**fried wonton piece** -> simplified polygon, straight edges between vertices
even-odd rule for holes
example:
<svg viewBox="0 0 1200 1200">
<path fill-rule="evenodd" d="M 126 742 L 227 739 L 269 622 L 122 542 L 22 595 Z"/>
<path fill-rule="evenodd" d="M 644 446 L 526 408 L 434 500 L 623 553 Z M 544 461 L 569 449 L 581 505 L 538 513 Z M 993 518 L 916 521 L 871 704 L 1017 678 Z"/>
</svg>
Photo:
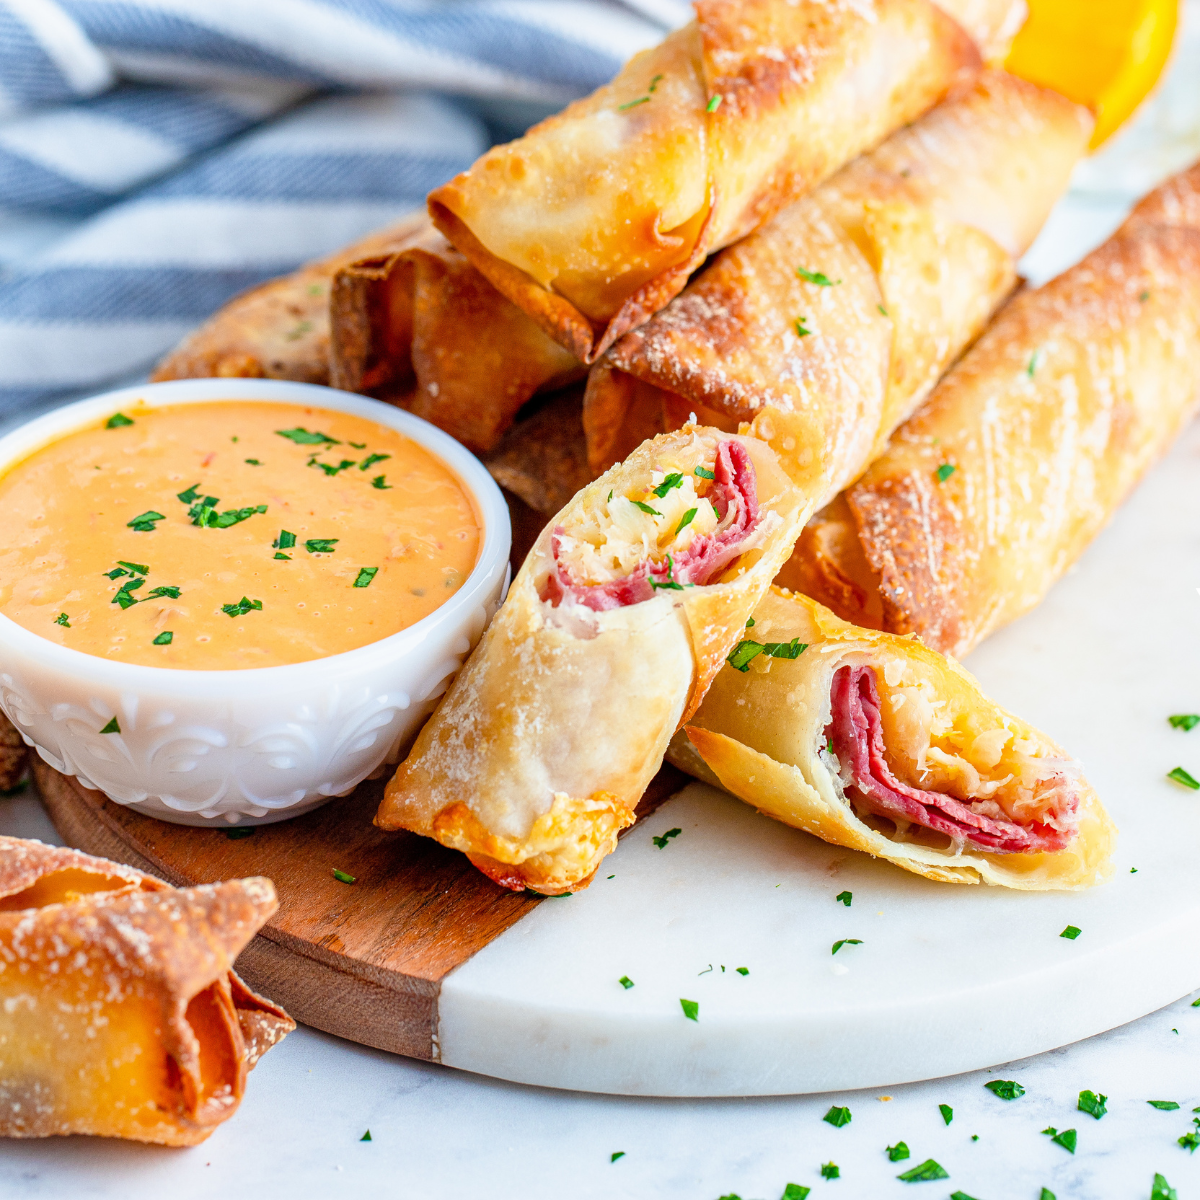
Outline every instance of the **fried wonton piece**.
<svg viewBox="0 0 1200 1200">
<path fill-rule="evenodd" d="M 278 907 L 274 887 L 268 879 L 253 878 L 185 889 L 174 888 L 134 868 L 34 841 L 0 836 L 0 1136 L 29 1137 L 82 1133 L 179 1146 L 198 1144 L 238 1109 L 248 1073 L 264 1052 L 296 1026 L 282 1009 L 250 991 L 232 970 L 233 960 Z"/>
<path fill-rule="evenodd" d="M 16 786 L 24 774 L 27 764 L 27 748 L 19 733 L 7 717 L 0 713 L 0 791 L 6 791 Z"/>
</svg>

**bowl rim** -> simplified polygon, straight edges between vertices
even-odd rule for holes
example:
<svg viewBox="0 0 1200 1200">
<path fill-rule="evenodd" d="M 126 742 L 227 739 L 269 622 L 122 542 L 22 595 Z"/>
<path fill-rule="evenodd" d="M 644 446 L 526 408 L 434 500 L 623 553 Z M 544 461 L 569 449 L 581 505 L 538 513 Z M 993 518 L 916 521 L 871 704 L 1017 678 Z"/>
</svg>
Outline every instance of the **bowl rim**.
<svg viewBox="0 0 1200 1200">
<path fill-rule="evenodd" d="M 385 659 L 398 661 L 439 633 L 455 634 L 466 615 L 487 601 L 499 575 L 505 575 L 511 543 L 509 510 L 500 489 L 481 462 L 459 442 L 430 423 L 383 401 L 319 385 L 284 380 L 203 378 L 150 383 L 127 387 L 72 402 L 35 418 L 0 437 L 0 476 L 39 450 L 97 419 L 134 403 L 153 408 L 167 405 L 246 400 L 308 405 L 364 417 L 408 435 L 447 466 L 469 493 L 485 534 L 472 571 L 457 592 L 434 611 L 406 628 L 351 650 L 301 662 L 261 667 L 216 669 L 171 668 L 115 661 L 51 642 L 0 613 L 0 645 L 19 652 L 67 675 L 124 691 L 185 692 L 197 698 L 223 696 L 256 692 L 275 692 L 292 686 L 317 669 L 343 674 L 381 668 Z"/>
</svg>

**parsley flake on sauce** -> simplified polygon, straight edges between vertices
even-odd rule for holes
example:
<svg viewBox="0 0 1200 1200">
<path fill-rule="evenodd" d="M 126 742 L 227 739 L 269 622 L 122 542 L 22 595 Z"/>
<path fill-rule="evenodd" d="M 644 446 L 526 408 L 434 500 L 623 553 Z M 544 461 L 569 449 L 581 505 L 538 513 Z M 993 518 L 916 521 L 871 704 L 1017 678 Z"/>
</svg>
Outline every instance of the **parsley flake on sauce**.
<svg viewBox="0 0 1200 1200">
<path fill-rule="evenodd" d="M 192 504 L 197 500 L 199 493 L 197 490 L 199 483 L 192 485 L 185 490 L 177 494 L 177 499 L 186 504 Z"/>
<path fill-rule="evenodd" d="M 944 483 L 957 469 L 955 465 L 947 463 L 942 463 L 937 469 L 935 473 L 939 483 Z"/>
<path fill-rule="evenodd" d="M 1162 1111 L 1175 1111 L 1181 1107 L 1177 1102 L 1162 1100 L 1148 1100 L 1148 1105 Z"/>
<path fill-rule="evenodd" d="M 848 891 L 844 891 L 835 896 L 835 902 L 840 902 L 846 907 L 850 907 L 852 903 L 852 892 Z"/>
<path fill-rule="evenodd" d="M 1172 727 L 1185 731 L 1189 731 L 1200 723 L 1200 714 L 1178 714 L 1169 716 L 1168 720 Z"/>
<path fill-rule="evenodd" d="M 698 1022 L 699 1003 L 696 1001 L 680 998 L 680 1004 L 685 1018 L 694 1022 Z"/>
<path fill-rule="evenodd" d="M 150 569 L 147 565 L 139 564 L 122 560 L 117 560 L 119 566 L 127 568 L 131 573 L 145 575 L 149 574 Z M 110 574 L 110 578 L 115 577 Z"/>
<path fill-rule="evenodd" d="M 333 869 L 332 874 L 336 881 L 346 884 L 351 885 L 356 882 L 356 876 L 351 875 L 339 869 Z"/>
<path fill-rule="evenodd" d="M 60 612 L 54 623 L 66 628 L 71 628 L 67 612 Z"/>
<path fill-rule="evenodd" d="M 116 715 L 110 719 L 110 721 L 98 732 L 105 734 L 122 733 Z"/>
<path fill-rule="evenodd" d="M 830 1162 L 821 1166 L 820 1173 L 823 1179 L 831 1180 L 840 1178 L 840 1170 L 837 1164 Z"/>
<path fill-rule="evenodd" d="M 953 1107 L 940 1103 L 938 1107 L 944 1121 L 945 1125 L 949 1126 L 952 1122 L 953 1118 Z"/>
<path fill-rule="evenodd" d="M 652 841 L 655 846 L 659 848 L 665 848 L 669 840 L 679 835 L 683 831 L 679 828 L 673 828 L 662 835 L 653 837 Z"/>
<path fill-rule="evenodd" d="M 813 331 L 807 327 L 806 322 L 808 318 L 804 317 L 800 317 L 794 320 L 794 327 L 797 337 L 802 338 L 810 335 Z"/>
<path fill-rule="evenodd" d="M 155 587 L 142 600 L 147 600 L 153 598 L 166 598 L 177 599 L 181 594 L 181 590 L 178 586 L 170 585 Z"/>
<path fill-rule="evenodd" d="M 826 1122 L 835 1127 L 841 1127 L 849 1124 L 852 1120 L 852 1116 L 849 1108 L 845 1106 L 832 1106 L 822 1119 Z"/>
<path fill-rule="evenodd" d="M 893 1146 L 888 1146 L 886 1152 L 888 1157 L 891 1162 L 906 1160 L 910 1158 L 910 1151 L 904 1141 L 899 1141 Z"/>
<path fill-rule="evenodd" d="M 928 1159 L 917 1166 L 897 1176 L 900 1181 L 907 1182 L 935 1181 L 950 1178 L 949 1174 L 934 1159 Z"/>
<path fill-rule="evenodd" d="M 1198 781 L 1187 771 L 1181 767 L 1176 767 L 1166 774 L 1168 778 L 1190 789 L 1195 790 L 1200 789 L 1200 781 Z"/>
<path fill-rule="evenodd" d="M 281 530 L 278 536 L 272 544 L 274 548 L 283 550 L 294 548 L 297 540 L 295 534 L 286 530 Z"/>
<path fill-rule="evenodd" d="M 378 567 L 363 567 L 359 571 L 352 585 L 354 588 L 364 588 L 370 585 L 378 571 Z"/>
<path fill-rule="evenodd" d="M 307 466 L 318 468 L 324 472 L 327 477 L 332 477 L 349 468 L 355 465 L 353 460 L 342 460 L 336 465 L 324 463 L 315 458 L 315 456 L 308 460 Z"/>
<path fill-rule="evenodd" d="M 1068 925 L 1059 935 L 1061 938 L 1065 938 L 1069 940 L 1076 940 L 1080 935 L 1081 929 L 1072 925 Z"/>
<path fill-rule="evenodd" d="M 622 976 L 618 981 L 626 991 L 635 986 L 634 982 L 628 976 Z"/>
<path fill-rule="evenodd" d="M 118 604 L 124 610 L 138 602 L 132 595 L 132 591 L 140 587 L 147 581 L 143 578 L 134 577 L 125 581 L 114 595 L 110 603 Z"/>
<path fill-rule="evenodd" d="M 661 517 L 663 514 L 654 509 L 648 504 L 641 501 L 635 500 L 631 502 L 645 513 Z"/>
<path fill-rule="evenodd" d="M 133 425 L 134 421 L 120 412 L 116 412 L 105 423 L 105 429 L 110 429 Z"/>
<path fill-rule="evenodd" d="M 262 610 L 263 605 L 261 600 L 250 600 L 244 595 L 240 601 L 222 606 L 221 611 L 233 618 L 244 615 L 253 610 Z"/>
<path fill-rule="evenodd" d="M 706 107 L 706 113 L 714 113 L 720 106 L 724 97 L 720 94 L 714 94 L 709 101 Z"/>
<path fill-rule="evenodd" d="M 1052 1125 L 1040 1132 L 1050 1136 L 1052 1142 L 1059 1145 L 1073 1155 L 1076 1151 L 1077 1141 L 1077 1134 L 1075 1129 L 1070 1129 L 1059 1132 Z"/>
<path fill-rule="evenodd" d="M 1107 1095 L 1094 1093 L 1090 1090 L 1084 1090 L 1079 1093 L 1078 1099 L 1077 1110 L 1092 1115 L 1094 1119 L 1099 1120 L 1107 1113 L 1106 1105 Z"/>
<path fill-rule="evenodd" d="M 373 452 L 365 458 L 362 462 L 358 464 L 360 470 L 364 471 L 374 464 L 391 458 L 391 454 L 381 454 Z"/>
<path fill-rule="evenodd" d="M 164 631 L 155 637 L 152 642 L 153 645 L 160 646 L 170 645 L 173 640 L 173 632 L 169 631 Z"/>
<path fill-rule="evenodd" d="M 1010 1101 L 1024 1095 L 1026 1091 L 1022 1085 L 1013 1080 L 991 1080 L 982 1085 L 989 1090 L 1000 1099 Z"/>
<path fill-rule="evenodd" d="M 693 474 L 698 477 L 708 480 L 715 480 L 715 473 L 701 466 L 697 466 L 694 470 Z"/>
<path fill-rule="evenodd" d="M 844 945 L 860 945 L 864 942 L 860 939 L 842 939 L 835 942 L 832 947 L 831 954 L 835 956 Z"/>
<path fill-rule="evenodd" d="M 252 465 L 263 465 L 259 459 L 253 458 L 248 458 L 243 461 L 247 464 Z"/>
<path fill-rule="evenodd" d="M 273 556 L 274 560 L 278 560 L 291 561 L 292 559 L 290 555 L 285 554 L 281 552 L 276 552 Z"/>
<path fill-rule="evenodd" d="M 393 485 L 386 484 L 386 476 L 382 474 L 373 478 L 372 483 L 372 487 L 379 490 L 393 490 Z"/>
<path fill-rule="evenodd" d="M 275 431 L 279 436 L 289 439 L 298 445 L 341 444 L 338 440 L 318 431 L 309 431 L 300 426 L 290 430 Z"/>
<path fill-rule="evenodd" d="M 797 267 L 796 272 L 797 276 L 804 281 L 822 287 L 828 287 L 840 285 L 843 280 L 832 281 L 824 273 L 810 271 L 802 267 Z"/>
<path fill-rule="evenodd" d="M 127 527 L 140 532 L 154 531 L 156 527 L 155 522 L 165 519 L 164 515 L 153 510 L 149 510 L 127 522 Z"/>
<path fill-rule="evenodd" d="M 664 477 L 663 481 L 651 491 L 662 500 L 673 489 L 681 486 L 683 477 L 681 473 L 677 472 L 672 472 Z"/>
<path fill-rule="evenodd" d="M 311 554 L 318 553 L 334 553 L 333 548 L 340 539 L 334 538 L 307 539 L 304 544 L 307 552 Z"/>
</svg>

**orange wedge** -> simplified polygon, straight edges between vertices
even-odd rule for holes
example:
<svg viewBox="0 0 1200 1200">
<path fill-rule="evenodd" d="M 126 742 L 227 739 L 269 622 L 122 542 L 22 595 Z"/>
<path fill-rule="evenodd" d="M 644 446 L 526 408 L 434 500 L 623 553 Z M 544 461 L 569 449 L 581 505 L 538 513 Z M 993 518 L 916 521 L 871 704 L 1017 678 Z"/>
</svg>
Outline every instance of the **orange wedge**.
<svg viewBox="0 0 1200 1200">
<path fill-rule="evenodd" d="M 1090 106 L 1098 118 L 1091 144 L 1094 149 L 1128 119 L 1157 82 L 1169 55 L 1177 21 L 1179 0 L 1028 0 L 1029 17 L 1015 38 L 1005 64 L 1007 70 L 1034 83 L 1053 88 L 1078 103 Z"/>
</svg>

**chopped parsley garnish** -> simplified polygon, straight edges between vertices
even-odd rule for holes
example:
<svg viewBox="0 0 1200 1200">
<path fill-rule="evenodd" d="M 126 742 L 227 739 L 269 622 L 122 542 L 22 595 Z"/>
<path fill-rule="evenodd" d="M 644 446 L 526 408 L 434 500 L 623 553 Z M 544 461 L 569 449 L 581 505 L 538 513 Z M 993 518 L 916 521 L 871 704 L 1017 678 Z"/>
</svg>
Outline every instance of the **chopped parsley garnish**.
<svg viewBox="0 0 1200 1200">
<path fill-rule="evenodd" d="M 906 1160 L 910 1158 L 910 1151 L 905 1142 L 901 1140 L 897 1142 L 894 1146 L 888 1146 L 886 1152 L 888 1157 L 891 1162 Z"/>
<path fill-rule="evenodd" d="M 155 587 L 142 600 L 147 600 L 153 598 L 166 598 L 177 599 L 181 594 L 181 589 L 177 586 L 171 585 Z"/>
<path fill-rule="evenodd" d="M 961 1191 L 956 1191 L 950 1194 L 949 1200 L 976 1200 L 974 1198 Z"/>
<path fill-rule="evenodd" d="M 658 83 L 664 78 L 663 74 L 659 73 L 654 76 L 649 84 L 648 91 L 652 93 L 656 90 Z"/>
<path fill-rule="evenodd" d="M 944 1121 L 945 1125 L 949 1126 L 953 1119 L 953 1107 L 940 1103 L 938 1107 Z"/>
<path fill-rule="evenodd" d="M 693 1021 L 698 1022 L 699 1003 L 696 1001 L 680 998 L 681 1007 L 685 1018 Z"/>
<path fill-rule="evenodd" d="M 648 504 L 642 501 L 635 500 L 631 502 L 645 513 L 661 517 L 663 514 L 654 509 Z"/>
<path fill-rule="evenodd" d="M 147 575 L 150 569 L 147 565 L 139 564 L 122 560 L 117 560 L 119 566 L 126 568 L 131 572 L 135 574 Z M 110 578 L 116 577 L 110 574 Z"/>
<path fill-rule="evenodd" d="M 1107 1095 L 1094 1093 L 1090 1090 L 1084 1090 L 1079 1093 L 1078 1099 L 1077 1110 L 1092 1115 L 1094 1119 L 1099 1120 L 1107 1113 L 1106 1105 Z"/>
<path fill-rule="evenodd" d="M 860 939 L 842 939 L 835 942 L 832 947 L 831 954 L 835 956 L 844 945 L 860 945 L 864 942 Z"/>
<path fill-rule="evenodd" d="M 809 1187 L 790 1182 L 785 1187 L 784 1191 L 779 1200 L 805 1200 L 811 1190 Z"/>
<path fill-rule="evenodd" d="M 1057 1200 L 1056 1196 L 1049 1189 L 1042 1187 L 1039 1200 Z"/>
<path fill-rule="evenodd" d="M 669 840 L 679 835 L 683 831 L 679 828 L 674 828 L 659 836 L 654 836 L 652 839 L 653 844 L 659 848 L 665 848 Z"/>
<path fill-rule="evenodd" d="M 130 573 L 122 568 L 118 567 L 109 572 L 101 573 L 111 580 L 114 580 Z"/>
<path fill-rule="evenodd" d="M 216 506 L 219 502 L 218 498 L 205 496 L 204 500 L 193 505 L 188 512 L 192 525 L 204 528 L 228 528 L 253 516 L 267 512 L 267 505 L 262 504 L 218 513 Z"/>
<path fill-rule="evenodd" d="M 1200 724 L 1200 714 L 1179 714 L 1169 716 L 1168 719 L 1172 727 L 1186 731 L 1193 729 L 1196 725 Z"/>
<path fill-rule="evenodd" d="M 1155 1173 L 1149 1200 L 1178 1200 L 1177 1191 L 1166 1180 L 1161 1174 Z"/>
<path fill-rule="evenodd" d="M 751 628 L 756 624 L 755 620 L 752 615 L 746 622 L 745 628 Z"/>
<path fill-rule="evenodd" d="M 835 902 L 840 902 L 846 907 L 850 907 L 852 903 L 852 892 L 848 891 L 844 891 L 835 896 Z"/>
<path fill-rule="evenodd" d="M 650 101 L 650 95 L 645 95 L 618 106 L 617 111 L 624 111 L 636 106 L 646 103 Z"/>
<path fill-rule="evenodd" d="M 356 588 L 364 588 L 370 585 L 378 571 L 378 567 L 363 567 L 359 571 L 354 581 L 352 586 Z"/>
<path fill-rule="evenodd" d="M 1200 1135 L 1195 1131 L 1189 1131 L 1176 1140 L 1182 1148 L 1189 1150 L 1192 1154 L 1200 1144 Z"/>
<path fill-rule="evenodd" d="M 824 1115 L 823 1120 L 835 1127 L 841 1127 L 849 1124 L 852 1120 L 852 1116 L 849 1108 L 845 1106 L 834 1106 Z"/>
<path fill-rule="evenodd" d="M 132 591 L 140 587 L 147 581 L 143 578 L 134 577 L 127 580 L 121 586 L 113 597 L 111 603 L 117 604 L 124 610 L 138 602 L 131 594 Z"/>
<path fill-rule="evenodd" d="M 366 448 L 366 443 L 356 443 L 350 440 L 347 444 L 357 449 L 362 449 Z"/>
<path fill-rule="evenodd" d="M 906 1182 L 934 1181 L 950 1178 L 949 1174 L 934 1159 L 928 1159 L 922 1163 L 906 1172 L 896 1176 L 900 1180 Z"/>
<path fill-rule="evenodd" d="M 726 662 L 735 669 L 744 672 L 748 671 L 750 663 L 761 654 L 773 658 L 788 660 L 794 660 L 808 648 L 808 644 L 799 643 L 798 637 L 794 637 L 789 643 L 760 643 L 747 639 L 741 641 L 727 657 Z"/>
<path fill-rule="evenodd" d="M 1026 369 L 1027 375 L 1032 378 L 1040 365 L 1043 355 L 1042 349 L 1034 350 Z"/>
<path fill-rule="evenodd" d="M 820 1173 L 823 1179 L 831 1180 L 840 1178 L 840 1170 L 837 1164 L 830 1162 L 821 1166 Z"/>
<path fill-rule="evenodd" d="M 292 561 L 291 556 L 280 552 L 276 552 L 272 557 L 276 560 Z"/>
<path fill-rule="evenodd" d="M 307 539 L 304 544 L 306 551 L 311 554 L 318 553 L 334 553 L 333 548 L 340 539 L 336 538 L 320 538 L 316 539 Z"/>
<path fill-rule="evenodd" d="M 99 731 L 102 734 L 119 734 L 121 731 L 116 715 Z"/>
<path fill-rule="evenodd" d="M 942 463 L 937 469 L 935 473 L 939 483 L 944 483 L 957 469 L 955 465 L 947 463 Z"/>
<path fill-rule="evenodd" d="M 332 477 L 345 470 L 355 465 L 353 460 L 342 460 L 336 465 L 324 463 L 317 460 L 314 456 L 308 460 L 307 466 L 311 467 L 315 467 L 323 471 L 327 477 Z"/>
<path fill-rule="evenodd" d="M 243 461 L 247 464 L 252 465 L 262 465 L 261 461 L 255 458 L 248 458 Z"/>
<path fill-rule="evenodd" d="M 991 1080 L 982 1085 L 989 1090 L 1000 1099 L 1010 1101 L 1024 1095 L 1026 1091 L 1023 1086 L 1015 1081 L 1007 1080 Z"/>
<path fill-rule="evenodd" d="M 618 1151 L 616 1152 L 612 1152 L 610 1158 L 610 1162 L 615 1162 L 626 1155 L 626 1152 L 622 1151 Z"/>
<path fill-rule="evenodd" d="M 359 1140 L 363 1142 L 368 1142 L 373 1140 L 369 1128 Z"/>
<path fill-rule="evenodd" d="M 65 611 L 60 613 L 53 623 L 67 628 L 71 628 L 69 621 L 68 615 Z"/>
<path fill-rule="evenodd" d="M 697 466 L 694 470 L 693 474 L 697 477 L 709 480 L 715 480 L 715 473 L 701 466 Z"/>
<path fill-rule="evenodd" d="M 197 490 L 199 483 L 192 485 L 184 491 L 177 493 L 177 499 L 186 504 L 191 504 L 196 501 L 199 495 Z"/>
<path fill-rule="evenodd" d="M 251 601 L 244 595 L 240 601 L 222 606 L 221 611 L 233 618 L 244 615 L 253 610 L 263 610 L 262 600 Z"/>
<path fill-rule="evenodd" d="M 112 429 L 131 425 L 135 422 L 122 413 L 117 412 L 108 419 L 105 424 L 105 429 Z"/>
<path fill-rule="evenodd" d="M 1059 1145 L 1071 1154 L 1075 1154 L 1077 1143 L 1077 1134 L 1075 1129 L 1070 1129 L 1059 1132 L 1052 1125 L 1040 1132 L 1050 1136 L 1052 1142 Z"/>
<path fill-rule="evenodd" d="M 627 975 L 623 975 L 618 981 L 626 991 L 635 986 L 634 982 Z"/>
<path fill-rule="evenodd" d="M 889 317 L 890 315 L 886 309 L 883 304 L 877 304 L 877 308 L 880 313 L 885 317 Z"/>
<path fill-rule="evenodd" d="M 1197 781 L 1191 774 L 1181 767 L 1176 767 L 1166 774 L 1168 778 L 1190 789 L 1195 790 L 1200 789 L 1200 781 Z"/>
<path fill-rule="evenodd" d="M 224 831 L 225 836 L 230 840 L 240 840 L 252 836 L 255 831 L 255 827 L 234 827 Z"/>
<path fill-rule="evenodd" d="M 156 527 L 155 522 L 165 519 L 164 515 L 153 510 L 149 510 L 127 522 L 127 527 L 139 532 L 154 531 Z"/>
<path fill-rule="evenodd" d="M 1069 940 L 1076 940 L 1081 933 L 1081 929 L 1072 925 L 1068 925 L 1059 935 L 1061 938 L 1065 938 Z"/>
<path fill-rule="evenodd" d="M 1151 1100 L 1147 1102 L 1150 1106 L 1162 1111 L 1175 1111 L 1181 1107 L 1177 1102 L 1162 1100 Z"/>
<path fill-rule="evenodd" d="M 810 271 L 802 267 L 797 267 L 796 272 L 797 276 L 804 281 L 822 287 L 827 287 L 836 286 L 842 283 L 842 280 L 832 281 L 824 273 Z"/>
<path fill-rule="evenodd" d="M 676 537 L 685 528 L 690 524 L 698 512 L 698 508 L 691 508 L 684 513 L 675 531 Z"/>
<path fill-rule="evenodd" d="M 359 465 L 359 469 L 364 471 L 374 464 L 389 459 L 392 455 L 386 454 L 370 453 Z"/>
<path fill-rule="evenodd" d="M 332 873 L 335 880 L 345 884 L 354 884 L 356 881 L 356 876 L 351 875 L 339 869 L 333 869 Z"/>
<path fill-rule="evenodd" d="M 710 99 L 706 107 L 706 113 L 714 113 L 721 105 L 723 98 L 722 94 L 714 94 Z"/>
<path fill-rule="evenodd" d="M 655 495 L 661 499 L 666 497 L 667 494 L 673 489 L 681 486 L 683 477 L 681 473 L 677 472 L 672 472 L 664 477 L 663 481 L 656 487 L 652 490 Z"/>
<path fill-rule="evenodd" d="M 392 490 L 393 486 L 386 484 L 386 476 L 382 474 L 373 478 L 372 483 L 372 487 L 379 490 Z"/>
<path fill-rule="evenodd" d="M 277 538 L 273 541 L 272 547 L 283 550 L 295 547 L 297 538 L 295 534 L 285 530 L 281 530 Z"/>
<path fill-rule="evenodd" d="M 173 632 L 169 631 L 164 631 L 155 637 L 152 642 L 153 645 L 160 646 L 170 645 L 173 640 Z"/>
<path fill-rule="evenodd" d="M 738 967 L 734 969 L 739 975 L 746 976 L 750 973 L 748 968 L 744 967 Z"/>
<path fill-rule="evenodd" d="M 288 439 L 299 445 L 341 444 L 338 440 L 318 431 L 309 431 L 300 426 L 290 430 L 274 431 L 280 436 Z"/>
<path fill-rule="evenodd" d="M 806 326 L 807 317 L 801 317 L 794 320 L 794 327 L 796 334 L 799 338 L 810 335 L 813 331 Z"/>
<path fill-rule="evenodd" d="M 1148 300 L 1150 296 L 1150 291 L 1145 290 L 1140 293 L 1138 298 L 1140 303 L 1144 303 Z"/>
</svg>

